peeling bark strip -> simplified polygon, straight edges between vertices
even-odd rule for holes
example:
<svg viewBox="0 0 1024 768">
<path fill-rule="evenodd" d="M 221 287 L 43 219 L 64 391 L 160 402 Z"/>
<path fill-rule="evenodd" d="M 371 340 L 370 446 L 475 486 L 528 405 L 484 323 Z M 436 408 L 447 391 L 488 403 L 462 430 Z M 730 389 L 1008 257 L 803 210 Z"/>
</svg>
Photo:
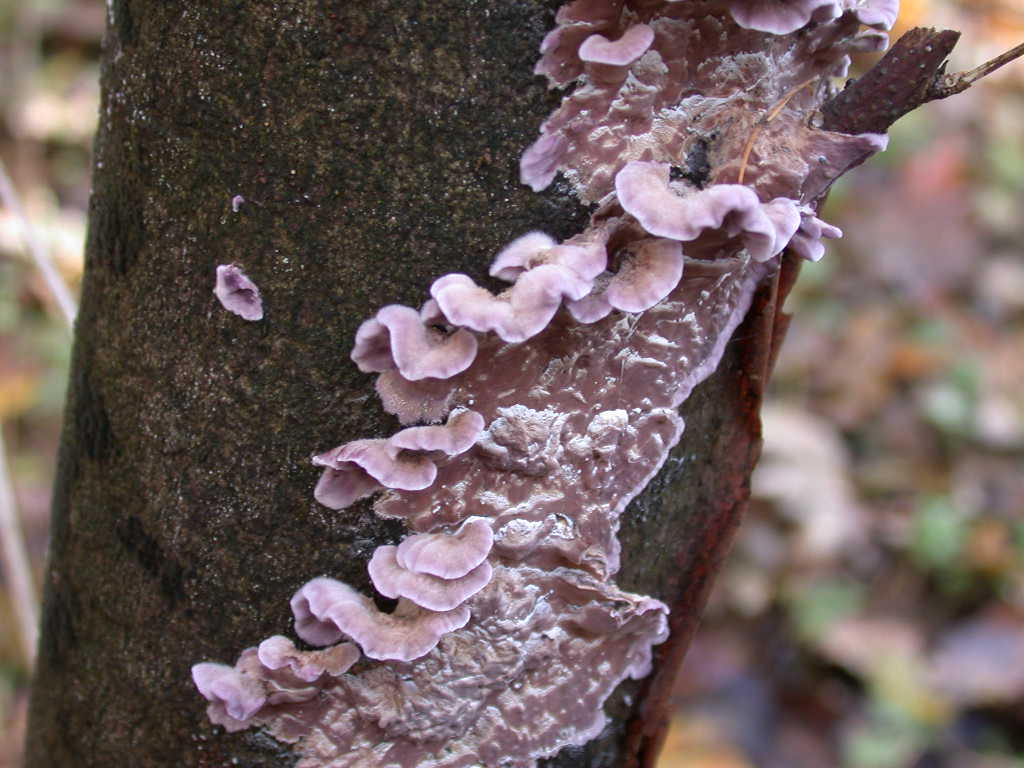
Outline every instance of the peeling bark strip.
<svg viewBox="0 0 1024 768">
<path fill-rule="evenodd" d="M 54 512 L 53 542 L 27 764 L 37 766 L 652 766 L 663 732 L 669 687 L 748 496 L 749 474 L 760 448 L 757 409 L 784 327 L 780 308 L 796 271 L 797 257 L 818 258 L 821 237 L 837 234 L 815 216 L 815 205 L 835 177 L 884 146 L 884 137 L 815 128 L 811 118 L 832 93 L 828 76 L 844 72 L 849 51 L 876 47 L 891 24 L 896 0 L 581 0 L 562 7 L 535 69 L 560 86 L 579 81 L 560 105 L 526 76 L 548 15 L 541 0 L 326 3 L 324 14 L 255 2 L 222 10 L 215 3 L 112 2 L 83 301 Z M 217 264 L 244 262 L 275 310 L 260 323 L 241 323 L 213 306 L 208 282 Z M 522 158 L 521 178 L 545 197 L 518 188 L 504 163 L 527 145 L 543 115 L 556 108 Z M 192 670 L 197 690 L 210 701 L 209 718 L 236 733 L 228 736 L 205 722 L 188 666 L 243 651 L 235 666 L 203 662 Z M 106 451 L 95 451 L 82 414 L 102 401 Z M 486 254 L 496 253 L 490 275 L 512 285 L 496 295 L 481 285 Z M 359 371 L 377 373 L 376 394 L 393 420 L 367 405 L 367 380 Z M 197 208 L 195 201 L 224 199 L 225 188 L 254 205 Z M 312 450 L 350 440 L 316 458 L 323 470 L 313 502 Z M 125 529 L 145 532 L 145 558 L 126 546 Z M 300 650 L 289 636 L 289 606 L 296 635 L 322 651 Z M 354 339 L 353 363 L 338 353 L 338 339 Z M 598 204 L 589 221 L 570 192 Z M 393 611 L 372 593 L 398 598 Z"/>
</svg>

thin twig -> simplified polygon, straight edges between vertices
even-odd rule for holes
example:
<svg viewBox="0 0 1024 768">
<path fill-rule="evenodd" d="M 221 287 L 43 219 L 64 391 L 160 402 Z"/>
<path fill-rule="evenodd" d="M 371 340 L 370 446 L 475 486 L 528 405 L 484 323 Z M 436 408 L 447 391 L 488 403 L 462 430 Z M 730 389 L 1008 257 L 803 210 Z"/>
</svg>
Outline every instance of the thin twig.
<svg viewBox="0 0 1024 768">
<path fill-rule="evenodd" d="M 33 665 L 38 633 L 38 605 L 18 517 L 10 474 L 8 470 L 2 431 L 0 431 L 0 543 L 3 553 L 3 571 L 5 580 L 9 587 L 15 617 L 19 627 L 25 659 L 29 667 Z"/>
<path fill-rule="evenodd" d="M 933 100 L 947 97 L 962 92 L 968 88 L 975 82 L 1018 58 L 1024 55 L 1024 42 L 1009 50 L 969 71 L 943 75 L 937 78 L 928 92 L 929 98 Z"/>
<path fill-rule="evenodd" d="M 26 246 L 37 267 L 40 271 L 48 287 L 58 304 L 64 316 L 69 330 L 72 328 L 77 310 L 75 301 L 62 277 L 50 259 L 45 247 L 36 235 L 2 162 L 0 162 L 0 201 L 20 222 Z"/>
</svg>

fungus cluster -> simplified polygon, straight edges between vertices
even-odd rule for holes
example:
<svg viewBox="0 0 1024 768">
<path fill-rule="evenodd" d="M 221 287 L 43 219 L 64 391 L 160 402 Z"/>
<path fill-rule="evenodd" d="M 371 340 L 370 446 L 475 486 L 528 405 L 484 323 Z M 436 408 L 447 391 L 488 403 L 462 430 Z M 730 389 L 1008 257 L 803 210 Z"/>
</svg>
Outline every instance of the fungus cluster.
<svg viewBox="0 0 1024 768">
<path fill-rule="evenodd" d="M 584 744 L 604 727 L 603 703 L 622 680 L 650 672 L 653 647 L 667 638 L 667 606 L 653 597 L 626 593 L 613 582 L 622 558 L 617 537 L 620 516 L 660 469 L 685 428 L 677 408 L 715 368 L 759 285 L 778 268 L 784 250 L 814 261 L 823 253 L 822 239 L 842 234 L 815 216 L 817 201 L 834 179 L 884 145 L 884 136 L 839 134 L 813 128 L 813 110 L 833 89 L 829 79 L 866 38 L 862 25 L 890 27 L 896 4 L 885 0 L 741 0 L 712 5 L 681 0 L 575 0 L 557 12 L 557 27 L 543 39 L 537 71 L 557 87 L 577 83 L 521 160 L 522 180 L 539 191 L 561 172 L 583 201 L 597 203 L 587 229 L 561 242 L 542 232 L 527 232 L 494 255 L 489 274 L 508 285 L 496 294 L 462 273 L 434 280 L 421 308 L 387 305 L 358 329 L 351 358 L 361 371 L 374 374 L 382 406 L 406 427 L 389 437 L 349 441 L 312 459 L 324 469 L 313 495 L 338 513 L 371 494 L 376 515 L 403 521 L 411 535 L 374 551 L 367 569 L 376 592 L 398 602 L 389 612 L 350 585 L 322 575 L 298 589 L 291 601 L 297 637 L 320 650 L 303 652 L 281 636 L 244 651 L 235 666 L 198 664 L 193 675 L 213 721 L 234 729 L 256 724 L 297 747 L 300 768 L 465 768 L 481 765 L 528 767 L 566 746 Z"/>
</svg>

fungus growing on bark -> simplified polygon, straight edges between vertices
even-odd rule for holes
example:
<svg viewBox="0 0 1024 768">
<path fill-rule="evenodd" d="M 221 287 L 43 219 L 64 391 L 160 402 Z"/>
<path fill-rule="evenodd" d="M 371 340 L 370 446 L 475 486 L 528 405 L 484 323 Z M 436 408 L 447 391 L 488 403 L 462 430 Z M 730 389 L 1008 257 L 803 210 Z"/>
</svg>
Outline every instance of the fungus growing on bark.
<svg viewBox="0 0 1024 768">
<path fill-rule="evenodd" d="M 306 584 L 292 597 L 291 606 L 295 620 L 295 630 L 299 637 L 313 645 L 329 645 L 347 636 L 357 643 L 368 658 L 409 662 L 424 655 L 434 648 L 444 634 L 465 626 L 470 617 L 470 610 L 464 605 L 442 613 L 428 610 L 402 598 L 391 614 L 381 612 L 370 599 L 343 582 L 320 576 Z"/>
<path fill-rule="evenodd" d="M 298 679 L 307 682 L 313 682 L 325 674 L 335 677 L 342 675 L 360 659 L 360 653 L 357 647 L 349 643 L 342 643 L 323 650 L 315 651 L 299 651 L 290 639 L 280 635 L 275 635 L 261 642 L 257 650 L 258 659 L 263 666 L 270 670 L 288 669 Z"/>
<path fill-rule="evenodd" d="M 266 701 L 266 694 L 258 681 L 225 664 L 204 662 L 193 665 L 191 671 L 193 681 L 202 696 L 211 702 L 207 710 L 210 721 L 223 726 L 230 731 L 248 727 L 248 722 Z"/>
<path fill-rule="evenodd" d="M 406 425 L 449 419 L 444 426 L 410 426 L 389 438 L 351 441 L 314 459 L 325 468 L 314 496 L 335 510 L 379 490 L 372 509 L 379 517 L 400 520 L 413 532 L 399 544 L 377 547 L 367 568 L 376 589 L 399 604 L 388 614 L 350 586 L 326 576 L 312 579 L 291 600 L 297 636 L 320 647 L 351 638 L 375 664 L 308 680 L 322 664 L 307 653 L 278 636 L 259 646 L 267 664 L 246 674 L 262 679 L 287 672 L 296 682 L 276 682 L 275 697 L 317 696 L 301 717 L 272 699 L 250 719 L 298 746 L 301 768 L 463 768 L 480 763 L 530 768 L 568 745 L 582 745 L 602 730 L 604 701 L 622 680 L 650 672 L 653 646 L 667 638 L 666 605 L 651 597 L 624 592 L 613 582 L 621 561 L 617 530 L 626 508 L 662 468 L 684 429 L 677 407 L 717 368 L 729 339 L 787 246 L 808 259 L 820 255 L 820 239 L 840 234 L 815 216 L 814 204 L 836 177 L 884 145 L 884 136 L 819 131 L 811 117 L 857 43 L 859 23 L 886 25 L 887 0 L 759 0 L 729 4 L 576 0 L 559 10 L 536 69 L 558 87 L 581 79 L 521 158 L 521 179 L 539 191 L 561 170 L 582 202 L 596 202 L 588 228 L 560 243 L 536 230 L 514 240 L 495 256 L 489 274 L 512 285 L 496 296 L 461 273 L 439 277 L 422 309 L 387 306 L 359 329 L 352 357 L 363 371 L 379 373 L 375 387 L 386 410 Z M 777 35 L 739 27 L 727 7 L 751 24 L 774 25 Z M 235 669 L 249 671 L 253 658 L 244 652 Z"/>
<path fill-rule="evenodd" d="M 624 210 L 635 217 L 649 234 L 681 241 L 694 241 L 706 230 L 724 230 L 728 236 L 740 236 L 752 257 L 757 261 L 766 261 L 781 252 L 795 232 L 799 219 L 796 201 L 778 197 L 766 206 L 761 204 L 755 192 L 748 187 L 736 184 L 719 184 L 700 191 L 675 187 L 670 183 L 670 167 L 666 164 L 635 161 L 626 165 L 617 175 L 615 181 L 616 194 Z"/>
<path fill-rule="evenodd" d="M 579 56 L 582 61 L 617 66 L 625 66 L 632 63 L 647 51 L 654 39 L 654 30 L 644 23 L 631 26 L 618 40 L 612 41 L 600 34 L 590 35 L 579 48 Z"/>
<path fill-rule="evenodd" d="M 435 281 L 431 287 L 431 294 L 450 323 L 480 332 L 494 332 L 506 342 L 520 342 L 534 336 L 546 327 L 564 299 L 575 300 L 583 298 L 591 289 L 593 283 L 569 268 L 553 264 L 544 264 L 527 271 L 508 289 L 497 296 L 478 286 L 468 276 L 461 274 L 449 274 Z"/>
<path fill-rule="evenodd" d="M 399 305 L 389 305 L 380 310 L 374 318 L 364 322 L 357 331 L 351 358 L 363 372 L 380 372 L 397 367 L 404 379 L 415 381 L 426 378 L 449 378 L 463 371 L 472 363 L 477 351 L 477 340 L 471 333 L 460 329 L 448 335 L 428 325 L 419 311 Z"/>
<path fill-rule="evenodd" d="M 397 546 L 381 546 L 376 549 L 367 568 L 376 590 L 388 598 L 406 598 L 421 607 L 440 612 L 454 609 L 485 587 L 492 577 L 492 567 L 486 560 L 460 577 L 443 578 L 433 575 L 408 570 L 399 564 L 396 557 Z"/>
<path fill-rule="evenodd" d="M 473 445 L 483 428 L 483 420 L 479 414 L 464 409 L 452 414 L 444 426 L 413 427 L 400 431 L 390 438 L 355 440 L 312 458 L 313 464 L 325 468 L 313 494 L 320 503 L 333 509 L 342 509 L 382 488 L 393 488 L 405 490 L 422 490 L 433 482 L 438 472 L 434 457 L 454 456 L 467 450 Z"/>
<path fill-rule="evenodd" d="M 396 557 L 398 565 L 411 572 L 436 576 L 445 579 L 456 579 L 464 576 L 484 562 L 493 545 L 493 529 L 488 519 L 483 517 L 470 517 L 463 522 L 455 532 L 418 534 L 405 538 L 397 547 Z"/>
<path fill-rule="evenodd" d="M 258 287 L 234 264 L 218 265 L 216 269 L 216 277 L 214 293 L 223 307 L 229 311 L 249 321 L 257 321 L 263 319 L 263 309 L 261 296 Z"/>
</svg>

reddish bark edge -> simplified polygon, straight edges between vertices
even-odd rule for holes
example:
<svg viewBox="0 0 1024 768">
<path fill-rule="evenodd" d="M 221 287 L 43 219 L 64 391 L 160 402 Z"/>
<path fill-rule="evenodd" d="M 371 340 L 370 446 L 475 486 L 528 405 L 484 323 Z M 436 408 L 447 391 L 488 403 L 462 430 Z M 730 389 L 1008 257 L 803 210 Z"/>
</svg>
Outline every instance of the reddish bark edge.
<svg viewBox="0 0 1024 768">
<path fill-rule="evenodd" d="M 716 505 L 702 519 L 690 546 L 676 554 L 679 576 L 675 584 L 676 592 L 665 596 L 671 610 L 669 621 L 671 633 L 669 640 L 655 649 L 654 672 L 644 681 L 638 694 L 640 705 L 627 726 L 625 768 L 653 768 L 664 742 L 671 714 L 671 698 L 674 682 L 696 630 L 716 576 L 730 550 L 750 498 L 750 475 L 760 456 L 762 443 L 760 412 L 768 376 L 788 324 L 780 311 L 781 305 L 792 286 L 799 267 L 798 260 L 787 255 L 780 270 L 765 280 L 755 296 L 751 309 L 733 337 L 734 356 L 726 375 L 739 388 L 737 417 L 731 439 L 718 441 L 717 445 L 722 454 L 716 464 L 720 469 L 714 481 Z"/>
</svg>

